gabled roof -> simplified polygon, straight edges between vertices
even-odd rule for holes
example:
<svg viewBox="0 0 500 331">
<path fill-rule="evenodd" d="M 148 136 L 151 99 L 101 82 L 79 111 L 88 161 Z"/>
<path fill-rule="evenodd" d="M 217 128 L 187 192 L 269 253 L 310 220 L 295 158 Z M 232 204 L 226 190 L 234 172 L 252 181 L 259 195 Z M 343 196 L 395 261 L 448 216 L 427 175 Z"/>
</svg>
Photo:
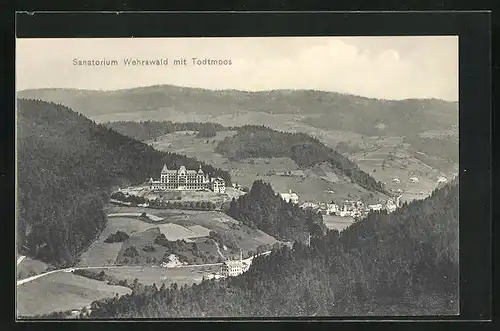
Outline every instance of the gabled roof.
<svg viewBox="0 0 500 331">
<path fill-rule="evenodd" d="M 163 173 L 167 173 L 169 170 L 167 166 L 166 165 L 165 163 L 164 165 L 161 172 Z"/>
<path fill-rule="evenodd" d="M 242 267 L 243 265 L 242 266 L 242 261 L 238 260 L 228 260 L 223 263 L 229 267 Z"/>
</svg>

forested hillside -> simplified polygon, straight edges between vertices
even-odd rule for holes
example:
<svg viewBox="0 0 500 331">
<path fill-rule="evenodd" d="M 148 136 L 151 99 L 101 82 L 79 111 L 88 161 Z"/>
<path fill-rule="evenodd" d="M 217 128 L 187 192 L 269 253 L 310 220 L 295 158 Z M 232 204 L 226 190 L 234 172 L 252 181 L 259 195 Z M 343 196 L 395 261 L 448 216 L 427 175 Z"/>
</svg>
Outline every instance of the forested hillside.
<svg viewBox="0 0 500 331">
<path fill-rule="evenodd" d="M 297 205 L 285 202 L 279 195 L 274 192 L 270 185 L 259 180 L 254 182 L 248 194 L 240 196 L 237 200 L 233 199 L 227 212 L 228 215 L 253 228 L 257 228 L 275 237 L 284 241 L 294 241 L 304 237 L 304 234 L 311 233 L 318 235 L 322 235 L 326 230 L 323 220 L 321 215 L 310 210 L 303 210 Z"/>
<path fill-rule="evenodd" d="M 42 101 L 19 99 L 17 113 L 18 211 L 18 249 L 29 255 L 47 261 L 71 264 L 79 254 L 105 226 L 105 218 L 102 212 L 102 207 L 111 188 L 116 185 L 139 184 L 151 177 L 158 177 L 164 162 L 172 169 L 183 164 L 190 168 L 197 168 L 200 163 L 194 159 L 171 153 L 160 152 L 140 142 L 120 134 L 94 122 L 64 106 Z M 202 164 L 203 171 L 223 177 L 230 183 L 230 177 L 227 172 Z"/>
<path fill-rule="evenodd" d="M 198 123 L 194 122 L 178 123 L 174 123 L 170 121 L 143 121 L 139 122 L 127 121 L 118 121 L 116 122 L 109 122 L 104 124 L 105 126 L 125 135 L 140 141 L 150 140 L 172 132 L 181 131 L 198 131 L 200 135 L 205 137 L 215 135 L 215 131 L 226 130 L 228 129 L 218 123 Z"/>
<path fill-rule="evenodd" d="M 289 133 L 277 131 L 261 126 L 244 126 L 239 129 L 237 134 L 220 141 L 216 148 L 216 151 L 232 160 L 240 160 L 245 158 L 260 157 L 288 157 L 295 161 L 300 167 L 306 167 L 325 162 L 329 163 L 342 174 L 350 178 L 353 182 L 370 191 L 374 191 L 385 192 L 381 184 L 368 174 L 364 172 L 354 163 L 347 158 L 331 148 L 326 146 L 318 140 L 303 133 Z"/>
<path fill-rule="evenodd" d="M 441 315 L 458 314 L 458 182 L 454 181 L 437 190 L 427 199 L 410 203 L 390 215 L 380 212 L 375 213 L 339 234 L 337 231 L 329 231 L 326 235 L 314 237 L 309 248 L 300 244 L 295 244 L 292 250 L 286 247 L 274 251 L 267 257 L 256 258 L 249 271 L 241 276 L 219 281 L 210 280 L 191 287 L 163 286 L 134 286 L 132 294 L 93 302 L 91 318 L 142 318 L 252 316 L 318 316 L 381 315 L 389 316 L 402 315 Z"/>
</svg>

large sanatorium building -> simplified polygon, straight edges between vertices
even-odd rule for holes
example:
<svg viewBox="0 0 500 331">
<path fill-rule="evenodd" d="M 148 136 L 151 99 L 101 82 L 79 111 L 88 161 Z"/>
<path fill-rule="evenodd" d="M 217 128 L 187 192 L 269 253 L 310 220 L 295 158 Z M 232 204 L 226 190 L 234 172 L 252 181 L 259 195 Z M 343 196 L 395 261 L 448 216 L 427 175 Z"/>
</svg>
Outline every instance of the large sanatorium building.
<svg viewBox="0 0 500 331">
<path fill-rule="evenodd" d="M 149 181 L 150 188 L 154 190 L 197 190 L 210 189 L 216 193 L 225 193 L 225 181 L 219 177 L 209 179 L 209 175 L 204 173 L 200 166 L 198 170 L 188 170 L 183 164 L 178 170 L 168 169 L 165 164 L 161 172 L 161 176 L 159 180 L 153 180 L 152 177 Z"/>
</svg>

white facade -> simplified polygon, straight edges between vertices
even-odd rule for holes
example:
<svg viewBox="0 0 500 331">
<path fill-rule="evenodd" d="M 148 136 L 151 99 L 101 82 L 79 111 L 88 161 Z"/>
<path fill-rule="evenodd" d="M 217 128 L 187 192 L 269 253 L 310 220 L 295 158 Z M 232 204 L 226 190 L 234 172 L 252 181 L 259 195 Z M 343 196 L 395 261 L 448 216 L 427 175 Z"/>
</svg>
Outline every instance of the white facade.
<svg viewBox="0 0 500 331">
<path fill-rule="evenodd" d="M 380 204 L 376 204 L 372 205 L 369 205 L 368 208 L 372 211 L 380 211 L 382 209 L 382 205 Z"/>
<path fill-rule="evenodd" d="M 163 267 L 168 268 L 176 267 L 182 265 L 178 258 L 175 254 L 170 254 L 168 258 L 169 262 L 164 262 L 160 265 Z"/>
<path fill-rule="evenodd" d="M 439 177 L 437 181 L 439 183 L 446 183 L 447 181 L 448 180 L 444 177 Z"/>
<path fill-rule="evenodd" d="M 228 260 L 230 261 L 225 261 L 222 267 L 221 268 L 221 275 L 227 277 L 232 277 L 237 276 L 249 270 L 250 263 L 240 260 L 233 260 L 235 261 Z"/>
<path fill-rule="evenodd" d="M 204 173 L 200 166 L 198 170 L 189 170 L 184 166 L 180 166 L 179 170 L 174 170 L 168 169 L 166 165 L 164 165 L 159 180 L 154 180 L 150 178 L 149 183 L 150 189 L 155 190 L 198 190 L 211 189 L 217 193 L 225 193 L 225 181 L 221 178 L 217 177 L 210 180 L 208 175 Z"/>
<path fill-rule="evenodd" d="M 338 212 L 339 210 L 339 209 L 338 205 L 334 204 L 327 204 L 326 214 L 328 215 L 330 214 L 334 214 Z"/>
<path fill-rule="evenodd" d="M 213 192 L 218 193 L 225 193 L 226 191 L 226 187 L 225 182 L 222 178 L 218 177 L 216 178 L 212 178 L 211 181 L 211 188 Z"/>
<path fill-rule="evenodd" d="M 281 198 L 288 203 L 298 204 L 299 200 L 299 198 L 297 194 L 296 193 L 292 193 L 291 189 L 288 193 L 280 193 Z"/>
</svg>

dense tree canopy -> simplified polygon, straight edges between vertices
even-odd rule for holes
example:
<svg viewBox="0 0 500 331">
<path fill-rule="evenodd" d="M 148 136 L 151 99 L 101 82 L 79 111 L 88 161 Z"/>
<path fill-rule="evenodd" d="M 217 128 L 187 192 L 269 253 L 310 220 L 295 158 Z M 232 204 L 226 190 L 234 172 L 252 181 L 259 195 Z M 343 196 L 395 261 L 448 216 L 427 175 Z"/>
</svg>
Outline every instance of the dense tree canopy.
<svg viewBox="0 0 500 331">
<path fill-rule="evenodd" d="M 229 129 L 217 123 L 200 123 L 196 122 L 174 123 L 170 121 L 143 121 L 139 122 L 131 121 L 118 121 L 114 122 L 104 123 L 105 126 L 125 135 L 140 141 L 144 141 L 153 139 L 169 133 L 180 131 L 198 131 L 198 137 L 211 137 L 215 136 L 217 131 Z"/>
<path fill-rule="evenodd" d="M 259 229 L 279 239 L 293 241 L 303 237 L 304 233 L 322 234 L 325 230 L 323 220 L 321 215 L 310 210 L 303 210 L 299 206 L 286 202 L 277 194 L 273 190 L 269 184 L 259 180 L 254 182 L 248 194 L 240 196 L 237 200 L 235 199 L 231 202 L 230 206 L 226 213 L 230 216 L 251 227 Z"/>
<path fill-rule="evenodd" d="M 274 250 L 268 257 L 256 257 L 249 271 L 239 276 L 219 281 L 205 281 L 198 285 L 177 287 L 176 283 L 169 287 L 144 286 L 135 288 L 132 294 L 92 303 L 92 318 L 133 318 L 273 316 L 425 315 L 454 314 L 458 312 L 458 182 L 453 182 L 436 191 L 428 199 L 404 205 L 400 210 L 391 214 L 377 212 L 342 232 L 330 231 L 313 239 L 310 248 L 296 242 L 292 250 L 285 246 Z"/>
<path fill-rule="evenodd" d="M 92 121 L 64 106 L 35 100 L 22 100 L 18 101 L 17 118 L 18 206 L 18 249 L 29 255 L 46 261 L 64 263 L 73 263 L 76 257 L 105 227 L 106 221 L 102 208 L 107 199 L 111 187 L 142 183 L 150 177 L 158 177 L 164 163 L 171 168 L 177 168 L 182 164 L 189 168 L 196 168 L 201 164 L 204 171 L 212 175 L 222 177 L 230 184 L 229 173 L 199 162 L 195 159 L 172 153 L 159 152 L 140 142 L 125 136 Z"/>
<path fill-rule="evenodd" d="M 327 162 L 344 175 L 352 179 L 352 181 L 371 191 L 377 191 L 384 192 L 382 184 L 378 182 L 368 174 L 362 171 L 355 163 L 336 151 L 326 146 L 318 140 L 304 133 L 289 133 L 277 131 L 261 126 L 245 126 L 240 128 L 238 134 L 220 141 L 216 149 L 217 152 L 233 160 L 240 160 L 245 158 L 266 157 L 270 158 L 277 157 L 288 157 L 295 161 L 300 167 L 308 167 L 320 163 Z"/>
</svg>

